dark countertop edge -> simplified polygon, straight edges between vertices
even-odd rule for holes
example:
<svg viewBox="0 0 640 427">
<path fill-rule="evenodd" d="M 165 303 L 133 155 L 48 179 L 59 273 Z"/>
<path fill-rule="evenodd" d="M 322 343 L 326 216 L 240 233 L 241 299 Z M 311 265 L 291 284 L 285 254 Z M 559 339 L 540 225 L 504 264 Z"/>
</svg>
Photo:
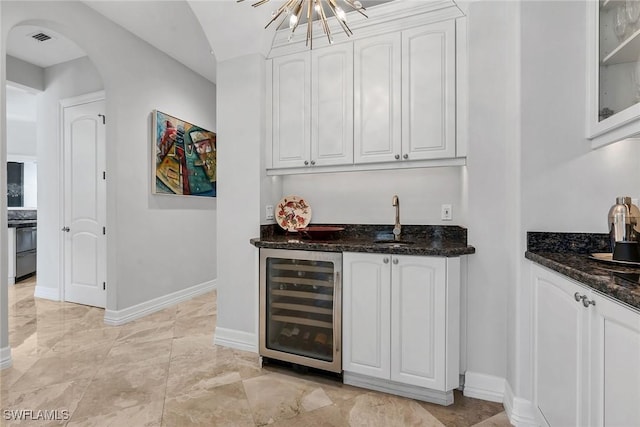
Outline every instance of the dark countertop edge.
<svg viewBox="0 0 640 427">
<path fill-rule="evenodd" d="M 529 251 L 525 251 L 525 258 L 550 269 L 578 282 L 594 290 L 603 296 L 607 297 L 637 312 L 640 312 L 640 295 L 635 295 L 630 292 L 629 289 L 614 283 L 611 277 L 595 275 L 585 272 L 579 268 L 573 267 L 570 261 L 562 262 L 549 258 L 544 253 L 540 253 Z M 576 256 L 586 256 L 583 254 L 572 254 Z"/>
<path fill-rule="evenodd" d="M 8 228 L 22 228 L 26 227 L 37 226 L 37 220 L 9 220 L 8 223 Z"/>
<path fill-rule="evenodd" d="M 281 240 L 266 240 L 258 238 L 252 238 L 249 242 L 257 248 L 299 250 L 335 252 L 353 252 L 382 253 L 404 255 L 415 255 L 432 256 L 453 257 L 475 253 L 475 248 L 469 245 L 463 246 L 439 247 L 428 246 L 419 244 L 414 244 L 401 247 L 391 247 L 384 245 L 379 245 L 372 242 L 351 242 L 338 240 L 326 242 L 298 240 L 285 241 Z"/>
</svg>

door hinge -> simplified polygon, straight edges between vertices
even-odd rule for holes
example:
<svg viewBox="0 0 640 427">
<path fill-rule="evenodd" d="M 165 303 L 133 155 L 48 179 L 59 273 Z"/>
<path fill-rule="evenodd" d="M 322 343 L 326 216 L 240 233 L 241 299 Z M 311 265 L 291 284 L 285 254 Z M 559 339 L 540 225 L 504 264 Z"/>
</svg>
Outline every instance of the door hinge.
<svg viewBox="0 0 640 427">
<path fill-rule="evenodd" d="M 106 171 L 103 171 L 103 180 L 106 180 Z"/>
<path fill-rule="evenodd" d="M 106 236 L 106 227 L 103 226 L 102 231 L 104 236 L 105 234 Z"/>
<path fill-rule="evenodd" d="M 106 282 L 103 282 L 103 290 L 106 290 Z"/>
</svg>

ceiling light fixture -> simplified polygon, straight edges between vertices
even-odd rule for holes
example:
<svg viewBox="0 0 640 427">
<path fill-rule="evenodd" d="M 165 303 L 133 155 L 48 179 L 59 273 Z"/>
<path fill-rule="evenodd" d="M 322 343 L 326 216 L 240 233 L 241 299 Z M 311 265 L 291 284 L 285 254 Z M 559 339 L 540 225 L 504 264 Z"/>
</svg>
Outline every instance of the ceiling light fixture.
<svg viewBox="0 0 640 427">
<path fill-rule="evenodd" d="M 347 23 L 346 11 L 338 5 L 338 0 L 286 0 L 280 7 L 272 12 L 272 18 L 265 27 L 266 28 L 282 16 L 282 18 L 277 27 L 279 29 L 288 17 L 289 23 L 289 27 L 291 31 L 288 39 L 291 40 L 300 22 L 303 11 L 306 15 L 307 23 L 306 45 L 313 49 L 313 23 L 314 19 L 319 19 L 322 28 L 330 44 L 334 42 L 327 19 L 327 15 L 325 11 L 325 7 L 331 12 L 347 36 L 351 36 L 353 34 Z M 369 17 L 362 11 L 366 10 L 358 0 L 341 0 L 346 6 L 358 12 L 366 18 Z M 255 7 L 262 5 L 270 0 L 260 0 L 251 5 Z M 241 2 L 245 0 L 237 0 L 237 2 Z"/>
</svg>

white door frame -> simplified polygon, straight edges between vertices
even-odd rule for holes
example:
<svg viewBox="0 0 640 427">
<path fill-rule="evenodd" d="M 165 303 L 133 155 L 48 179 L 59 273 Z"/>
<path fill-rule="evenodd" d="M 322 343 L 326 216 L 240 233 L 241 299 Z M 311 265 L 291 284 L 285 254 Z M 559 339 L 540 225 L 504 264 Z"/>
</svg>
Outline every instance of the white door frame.
<svg viewBox="0 0 640 427">
<path fill-rule="evenodd" d="M 64 190 L 65 192 L 64 171 L 64 109 L 66 108 L 102 100 L 106 100 L 106 95 L 104 90 L 59 100 L 59 116 L 58 161 L 60 174 L 59 179 L 59 191 L 61 203 L 59 209 L 59 218 L 58 231 L 64 227 L 65 203 Z M 60 301 L 65 301 L 65 253 L 64 240 L 60 232 L 58 237 L 60 259 L 59 280 L 59 290 Z M 108 255 L 106 250 L 105 255 L 105 274 L 108 274 Z M 108 301 L 109 291 L 107 288 L 106 292 L 105 303 Z M 108 248 L 108 235 L 105 235 L 105 243 Z M 105 202 L 105 218 L 106 220 L 108 210 Z"/>
</svg>

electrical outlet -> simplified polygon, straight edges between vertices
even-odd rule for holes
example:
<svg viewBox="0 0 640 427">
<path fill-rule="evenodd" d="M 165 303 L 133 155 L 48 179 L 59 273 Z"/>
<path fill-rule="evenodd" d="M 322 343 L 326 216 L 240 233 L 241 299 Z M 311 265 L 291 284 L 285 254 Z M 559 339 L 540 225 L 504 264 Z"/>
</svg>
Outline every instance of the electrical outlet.
<svg viewBox="0 0 640 427">
<path fill-rule="evenodd" d="M 441 220 L 445 220 L 448 221 L 452 220 L 452 205 L 450 204 L 445 204 L 441 205 Z"/>
<path fill-rule="evenodd" d="M 273 220 L 274 218 L 274 209 L 273 205 L 266 205 L 265 208 L 265 216 L 266 220 Z"/>
</svg>

